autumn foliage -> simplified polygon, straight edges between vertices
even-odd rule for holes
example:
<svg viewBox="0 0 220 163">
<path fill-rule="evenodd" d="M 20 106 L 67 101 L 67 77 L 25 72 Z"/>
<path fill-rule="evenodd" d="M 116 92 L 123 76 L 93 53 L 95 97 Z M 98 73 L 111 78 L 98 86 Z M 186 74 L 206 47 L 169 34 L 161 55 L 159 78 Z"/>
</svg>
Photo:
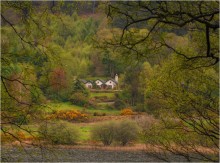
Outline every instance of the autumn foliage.
<svg viewBox="0 0 220 163">
<path fill-rule="evenodd" d="M 121 111 L 120 115 L 134 115 L 136 113 L 131 110 L 133 109 L 127 108 L 126 108 L 122 110 Z"/>
<path fill-rule="evenodd" d="M 84 114 L 76 110 L 70 110 L 68 111 L 59 111 L 55 112 L 48 116 L 47 115 L 47 119 L 58 119 L 62 120 L 75 121 L 83 121 L 87 119 L 88 118 L 87 114 Z"/>
<path fill-rule="evenodd" d="M 53 90 L 58 91 L 67 87 L 67 82 L 66 73 L 63 68 L 57 68 L 53 70 L 50 75 L 50 85 L 52 86 Z"/>
</svg>

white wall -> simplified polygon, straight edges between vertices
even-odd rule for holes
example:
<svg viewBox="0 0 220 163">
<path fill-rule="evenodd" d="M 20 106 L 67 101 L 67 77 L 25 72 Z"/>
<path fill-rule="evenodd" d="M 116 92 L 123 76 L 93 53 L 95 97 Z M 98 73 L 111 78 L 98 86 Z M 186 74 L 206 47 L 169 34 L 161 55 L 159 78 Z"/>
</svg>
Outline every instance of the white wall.
<svg viewBox="0 0 220 163">
<path fill-rule="evenodd" d="M 101 81 L 98 80 L 94 82 L 97 83 L 95 84 L 99 86 L 103 84 Z"/>
<path fill-rule="evenodd" d="M 110 80 L 109 80 L 105 83 L 107 86 L 111 86 L 112 90 L 115 86 L 116 88 L 116 86 L 115 82 L 114 82 Z"/>
<path fill-rule="evenodd" d="M 88 88 L 92 88 L 92 83 L 87 83 L 84 85 Z"/>
</svg>

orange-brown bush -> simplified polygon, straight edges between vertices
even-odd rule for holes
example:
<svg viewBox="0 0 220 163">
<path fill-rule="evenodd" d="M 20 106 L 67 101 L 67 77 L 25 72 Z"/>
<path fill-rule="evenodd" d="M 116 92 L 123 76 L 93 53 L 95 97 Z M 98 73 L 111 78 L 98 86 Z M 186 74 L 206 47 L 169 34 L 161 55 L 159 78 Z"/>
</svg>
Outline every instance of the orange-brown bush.
<svg viewBox="0 0 220 163">
<path fill-rule="evenodd" d="M 133 109 L 127 108 L 126 108 L 122 110 L 121 111 L 120 115 L 134 115 L 135 113 L 131 110 Z"/>
<path fill-rule="evenodd" d="M 4 133 L 1 133 L 1 143 L 12 142 L 14 140 L 12 136 L 8 134 Z"/>
<path fill-rule="evenodd" d="M 83 121 L 87 119 L 88 118 L 87 114 L 84 114 L 76 110 L 70 110 L 68 111 L 58 111 L 48 116 L 47 115 L 47 119 L 58 119 L 72 121 Z"/>
</svg>

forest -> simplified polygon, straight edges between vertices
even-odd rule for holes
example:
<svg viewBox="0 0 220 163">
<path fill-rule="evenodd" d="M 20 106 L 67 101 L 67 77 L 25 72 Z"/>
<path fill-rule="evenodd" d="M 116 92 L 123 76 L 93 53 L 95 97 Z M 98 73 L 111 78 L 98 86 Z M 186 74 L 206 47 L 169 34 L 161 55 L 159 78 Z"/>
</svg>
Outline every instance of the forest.
<svg viewBox="0 0 220 163">
<path fill-rule="evenodd" d="M 1 8 L 1 150 L 1 162 L 43 162 L 48 161 L 55 162 L 59 161 L 82 162 L 155 162 L 162 161 L 189 162 L 194 161 L 219 162 L 219 1 L 198 1 L 194 2 L 186 1 L 1 1 Z"/>
</svg>

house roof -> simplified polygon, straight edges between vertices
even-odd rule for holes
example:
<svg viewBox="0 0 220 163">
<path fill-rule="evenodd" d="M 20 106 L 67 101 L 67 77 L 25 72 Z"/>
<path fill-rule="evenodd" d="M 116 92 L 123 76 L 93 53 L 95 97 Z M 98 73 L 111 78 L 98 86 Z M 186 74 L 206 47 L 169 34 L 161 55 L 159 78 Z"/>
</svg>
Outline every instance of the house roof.
<svg viewBox="0 0 220 163">
<path fill-rule="evenodd" d="M 79 79 L 79 81 L 85 84 L 90 82 L 91 84 L 92 82 L 93 81 L 89 81 L 88 79 L 88 81 L 84 79 Z"/>
<path fill-rule="evenodd" d="M 113 79 L 109 79 L 105 82 L 112 81 L 117 84 L 118 82 Z"/>
<path fill-rule="evenodd" d="M 105 81 L 100 79 L 96 79 L 95 81 L 99 81 L 98 80 L 102 82 L 104 85 Z"/>
<path fill-rule="evenodd" d="M 79 81 L 85 84 L 90 82 L 91 83 L 93 84 L 94 83 L 97 81 L 99 81 L 103 83 L 104 84 L 109 81 L 111 81 L 117 84 L 119 83 L 113 79 L 109 79 L 105 81 L 106 80 L 98 79 L 94 80 L 94 81 L 82 79 L 79 79 Z"/>
</svg>

